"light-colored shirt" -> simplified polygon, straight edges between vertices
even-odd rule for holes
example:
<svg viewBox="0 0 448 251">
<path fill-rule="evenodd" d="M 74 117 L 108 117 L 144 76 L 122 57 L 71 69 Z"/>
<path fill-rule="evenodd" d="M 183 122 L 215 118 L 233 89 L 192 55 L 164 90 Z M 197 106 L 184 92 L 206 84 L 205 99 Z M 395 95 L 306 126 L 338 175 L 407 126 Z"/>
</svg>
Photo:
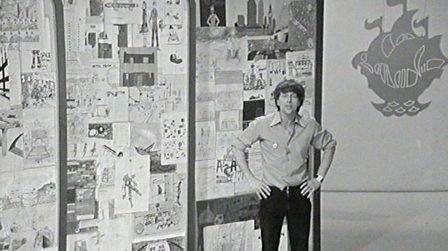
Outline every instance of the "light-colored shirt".
<svg viewBox="0 0 448 251">
<path fill-rule="evenodd" d="M 233 140 L 232 147 L 237 150 L 243 151 L 259 140 L 262 159 L 263 179 L 268 185 L 277 187 L 281 189 L 287 186 L 297 186 L 311 177 L 307 167 L 307 160 L 309 155 L 309 151 L 311 146 L 319 150 L 335 152 L 336 142 L 328 131 L 322 130 L 320 125 L 314 118 L 310 117 L 297 116 L 294 122 L 294 129 L 291 133 L 281 125 L 281 119 L 279 111 L 257 118 L 238 136 Z M 321 162 L 321 169 L 325 165 L 329 166 L 331 162 Z"/>
</svg>

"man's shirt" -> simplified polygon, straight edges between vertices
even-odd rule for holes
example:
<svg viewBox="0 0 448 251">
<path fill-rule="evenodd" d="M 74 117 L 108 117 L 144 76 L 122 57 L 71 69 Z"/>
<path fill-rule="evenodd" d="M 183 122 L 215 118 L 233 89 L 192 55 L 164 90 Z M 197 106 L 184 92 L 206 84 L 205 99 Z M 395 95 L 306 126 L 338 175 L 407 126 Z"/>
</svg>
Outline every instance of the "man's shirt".
<svg viewBox="0 0 448 251">
<path fill-rule="evenodd" d="M 238 136 L 234 140 L 232 147 L 237 150 L 243 151 L 257 141 L 260 141 L 260 148 L 262 156 L 263 179 L 269 186 L 275 186 L 281 189 L 287 186 L 296 186 L 309 179 L 310 175 L 307 166 L 307 162 L 310 146 L 323 151 L 335 151 L 336 142 L 328 131 L 322 129 L 318 122 L 312 117 L 307 118 L 298 116 L 294 122 L 294 129 L 291 133 L 281 125 L 281 119 L 279 111 L 274 113 L 264 116 L 258 118 L 254 121 Z M 330 165 L 330 162 L 322 162 L 322 165 Z"/>
</svg>

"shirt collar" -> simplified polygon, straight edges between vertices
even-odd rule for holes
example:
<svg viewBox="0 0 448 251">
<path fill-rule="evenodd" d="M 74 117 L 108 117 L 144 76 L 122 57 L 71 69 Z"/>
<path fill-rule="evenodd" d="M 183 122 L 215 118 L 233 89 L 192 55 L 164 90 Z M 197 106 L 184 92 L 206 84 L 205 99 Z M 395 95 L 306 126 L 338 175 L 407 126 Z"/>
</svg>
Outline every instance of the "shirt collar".
<svg viewBox="0 0 448 251">
<path fill-rule="evenodd" d="M 279 110 L 278 112 L 277 110 L 274 114 L 272 121 L 270 125 L 271 127 L 276 125 L 280 123 L 281 123 L 281 118 Z M 297 115 L 294 122 L 298 125 L 302 127 L 304 127 L 303 121 L 302 120 L 302 116 L 298 115 Z"/>
</svg>

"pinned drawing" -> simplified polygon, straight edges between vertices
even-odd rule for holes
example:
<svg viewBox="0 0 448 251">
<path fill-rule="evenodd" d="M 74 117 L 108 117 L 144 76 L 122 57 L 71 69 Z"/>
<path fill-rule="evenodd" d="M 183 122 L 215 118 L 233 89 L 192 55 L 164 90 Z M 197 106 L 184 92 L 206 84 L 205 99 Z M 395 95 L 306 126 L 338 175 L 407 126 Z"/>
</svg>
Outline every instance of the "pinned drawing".
<svg viewBox="0 0 448 251">
<path fill-rule="evenodd" d="M 156 48 L 152 47 L 122 47 L 119 54 L 120 58 L 120 85 L 129 87 L 136 86 L 138 87 L 143 86 L 153 86 L 157 81 L 157 52 Z"/>
<path fill-rule="evenodd" d="M 27 109 L 23 111 L 24 126 L 24 133 L 23 137 L 24 143 L 24 148 L 25 166 L 30 167 L 40 166 L 53 164 L 55 160 L 56 140 L 54 133 L 55 127 L 54 116 L 54 109 L 50 108 L 46 109 Z"/>
<path fill-rule="evenodd" d="M 249 221 L 245 221 L 216 225 L 212 226 L 208 226 L 204 228 L 204 250 L 211 251 L 229 250 L 233 251 L 237 251 L 252 250 L 253 243 L 254 225 L 254 219 Z"/>
<path fill-rule="evenodd" d="M 207 121 L 205 122 L 196 122 L 196 160 L 202 160 L 211 159 L 215 158 L 215 140 L 216 130 L 214 121 Z"/>
<path fill-rule="evenodd" d="M 150 171 L 150 163 L 149 156 L 129 155 L 129 153 L 124 153 L 122 157 L 118 158 L 116 162 L 115 179 L 115 197 L 114 201 L 115 205 L 115 213 L 119 214 L 124 213 L 128 213 L 146 211 L 148 210 Z"/>
<path fill-rule="evenodd" d="M 21 77 L 22 85 L 22 105 L 24 109 L 26 108 L 55 107 L 56 97 L 56 86 L 55 82 L 51 76 L 46 74 L 40 73 L 22 73 Z"/>
<path fill-rule="evenodd" d="M 187 161 L 187 118 L 185 117 L 185 113 L 166 113 L 162 115 L 161 122 L 162 138 L 161 145 L 162 157 L 161 162 L 163 165 L 179 163 Z"/>
<path fill-rule="evenodd" d="M 314 73 L 314 50 L 307 50 L 309 51 L 304 51 L 286 52 L 286 56 L 287 76 L 291 78 L 298 78 L 300 79 L 313 77 Z"/>
<path fill-rule="evenodd" d="M 217 0 L 213 1 L 207 0 L 201 0 L 200 3 L 200 14 L 201 18 L 200 21 L 201 27 L 209 27 L 226 26 L 226 1 L 224 0 Z"/>
<path fill-rule="evenodd" d="M 134 236 L 139 237 L 164 234 L 167 233 L 180 232 L 185 230 L 186 216 L 186 178 L 185 174 L 167 173 L 163 174 L 159 174 L 155 177 L 151 179 L 151 188 L 157 191 L 151 191 L 151 195 L 149 201 L 149 211 L 137 213 L 134 214 Z"/>
<path fill-rule="evenodd" d="M 132 244 L 132 251 L 139 251 L 143 250 L 156 251 L 185 251 L 186 249 L 186 243 L 185 236 L 177 236 L 179 237 L 175 237 L 155 240 L 149 241 L 144 241 L 136 242 Z M 179 0 L 174 0 L 177 1 Z"/>
<path fill-rule="evenodd" d="M 98 204 L 96 198 L 96 190 L 98 179 L 97 175 L 98 163 L 94 160 L 69 160 L 67 164 L 67 233 L 71 234 L 88 231 L 95 227 L 85 223 L 98 218 Z"/>
</svg>

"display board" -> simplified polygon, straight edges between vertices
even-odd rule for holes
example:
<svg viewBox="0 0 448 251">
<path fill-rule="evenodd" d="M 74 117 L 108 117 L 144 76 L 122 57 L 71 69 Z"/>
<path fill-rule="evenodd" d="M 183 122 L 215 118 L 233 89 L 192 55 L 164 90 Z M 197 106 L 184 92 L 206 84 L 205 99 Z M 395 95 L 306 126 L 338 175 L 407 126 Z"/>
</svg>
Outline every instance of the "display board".
<svg viewBox="0 0 448 251">
<path fill-rule="evenodd" d="M 56 51 L 54 11 L 52 0 L 1 0 L 0 6 L 0 177 L 0 250 L 57 250 L 58 239 L 57 230 L 57 143 L 58 139 L 57 120 L 57 80 Z"/>
<path fill-rule="evenodd" d="M 186 250 L 187 206 L 188 106 L 188 1 L 133 1 L 91 0 L 86 1 L 64 1 L 64 21 L 66 53 L 67 95 L 67 198 L 67 250 Z"/>
<path fill-rule="evenodd" d="M 448 89 L 447 59 L 448 51 L 448 32 L 446 28 L 448 6 L 445 1 L 408 1 L 404 0 L 370 1 L 332 1 L 325 1 L 323 88 L 323 124 L 332 130 L 338 143 L 337 153 L 332 167 L 324 185 L 324 190 L 361 191 L 419 191 L 446 190 L 448 173 L 447 165 L 448 133 L 448 120 L 444 119 L 448 116 L 446 96 Z"/>
<path fill-rule="evenodd" d="M 316 18 L 316 1 L 232 0 L 201 0 L 196 2 L 196 124 L 196 167 L 195 165 L 198 232 L 198 250 L 259 250 L 261 243 L 257 216 L 258 202 L 241 171 L 234 160 L 230 147 L 231 140 L 243 130 L 257 117 L 276 111 L 272 91 L 282 79 L 295 79 L 305 86 L 306 96 L 301 114 L 308 117 L 313 113 Z M 261 175 L 261 154 L 255 145 L 247 152 L 249 166 L 257 175 Z M 230 232 L 245 232 L 229 237 Z"/>
</svg>

